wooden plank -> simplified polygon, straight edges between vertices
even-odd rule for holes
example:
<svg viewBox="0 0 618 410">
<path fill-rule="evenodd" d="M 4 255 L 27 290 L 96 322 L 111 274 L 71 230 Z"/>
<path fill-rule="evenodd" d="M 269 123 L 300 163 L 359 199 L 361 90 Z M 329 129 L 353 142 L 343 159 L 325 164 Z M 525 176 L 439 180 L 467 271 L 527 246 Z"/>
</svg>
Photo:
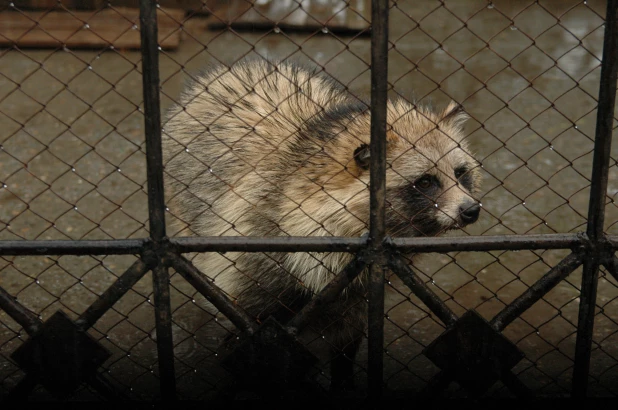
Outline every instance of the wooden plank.
<svg viewBox="0 0 618 410">
<path fill-rule="evenodd" d="M 139 49 L 140 45 L 139 22 L 139 10 L 130 8 L 107 8 L 102 10 L 88 11 L 15 12 L 5 11 L 0 13 L 0 47 L 11 47 L 15 45 L 19 47 L 54 48 L 66 46 L 70 48 L 99 48 L 112 46 L 118 49 Z M 158 13 L 159 31 L 159 43 L 163 49 L 172 49 L 178 47 L 180 40 L 180 32 L 179 28 L 184 18 L 184 11 L 175 9 L 159 9 Z"/>
<path fill-rule="evenodd" d="M 239 29 L 248 28 L 252 29 L 257 28 L 270 29 L 276 26 L 283 29 L 310 31 L 321 30 L 325 28 L 333 32 L 346 33 L 360 33 L 369 34 L 371 6 L 371 0 L 263 0 L 251 2 L 240 0 L 231 0 L 215 7 L 208 21 L 208 27 L 214 29 L 229 26 Z"/>
<path fill-rule="evenodd" d="M 140 0 L 45 0 L 11 0 L 15 7 L 20 10 L 37 10 L 65 9 L 92 10 L 105 8 L 108 3 L 115 7 L 139 8 Z M 206 5 L 214 0 L 158 0 L 157 2 L 161 7 L 168 8 L 176 8 L 186 10 L 194 10 L 199 9 Z"/>
<path fill-rule="evenodd" d="M 48 9 L 56 7 L 58 3 L 57 0 L 14 0 L 13 3 L 16 8 L 21 9 Z"/>
</svg>

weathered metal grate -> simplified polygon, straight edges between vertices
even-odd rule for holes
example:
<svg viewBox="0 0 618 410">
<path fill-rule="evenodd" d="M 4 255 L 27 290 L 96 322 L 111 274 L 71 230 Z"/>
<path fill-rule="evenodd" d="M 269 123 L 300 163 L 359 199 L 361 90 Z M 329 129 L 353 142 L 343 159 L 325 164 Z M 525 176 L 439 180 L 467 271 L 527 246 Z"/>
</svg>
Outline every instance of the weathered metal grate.
<svg viewBox="0 0 618 410">
<path fill-rule="evenodd" d="M 346 51 L 364 62 L 349 72 L 349 84 L 371 72 L 371 217 L 368 237 L 168 237 L 166 218 L 176 217 L 166 212 L 161 144 L 161 98 L 175 98 L 165 90 L 172 73 L 160 74 L 159 57 L 170 58 L 158 45 L 156 1 L 140 1 L 141 62 L 118 51 L 119 72 L 98 76 L 106 84 L 91 102 L 70 88 L 75 78 L 91 75 L 101 51 L 75 73 L 54 73 L 42 67 L 14 80 L 3 74 L 15 87 L 1 97 L 6 103 L 18 93 L 28 95 L 27 80 L 36 75 L 50 76 L 49 96 L 21 111 L 0 106 L 0 113 L 14 123 L 1 151 L 14 163 L 30 165 L 25 170 L 7 163 L 3 186 L 20 199 L 14 215 L 2 220 L 5 232 L 29 232 L 17 240 L 0 240 L 0 256 L 61 255 L 130 255 L 106 268 L 104 257 L 73 261 L 85 270 L 79 276 L 57 262 L 53 266 L 66 276 L 67 287 L 35 307 L 28 305 L 27 285 L 15 296 L 0 287 L 0 306 L 12 322 L 2 341 L 21 370 L 8 370 L 20 380 L 10 387 L 9 399 L 23 399 L 40 384 L 57 397 L 64 398 L 87 384 L 103 397 L 131 396 L 134 381 L 143 378 L 144 392 L 157 391 L 163 400 L 173 400 L 183 388 L 177 382 L 218 359 L 218 353 L 208 346 L 197 364 L 181 360 L 175 352 L 185 342 L 196 348 L 195 336 L 205 325 L 182 326 L 173 319 L 179 310 L 196 304 L 197 294 L 210 301 L 244 335 L 239 350 L 228 358 L 229 368 L 244 373 L 248 362 L 273 373 L 264 383 L 277 385 L 276 396 L 287 387 L 301 389 L 291 381 L 311 370 L 313 359 L 296 337 L 320 308 L 338 295 L 368 265 L 370 272 L 366 394 L 379 398 L 393 374 L 385 375 L 384 361 L 393 359 L 409 370 L 424 353 L 442 369 L 423 373 L 423 394 L 437 395 L 456 379 L 470 397 L 484 395 L 499 379 L 513 395 L 528 396 L 536 393 L 517 376 L 533 367 L 551 380 L 551 374 L 535 364 L 517 369 L 522 353 L 505 329 L 581 267 L 577 320 L 566 320 L 573 330 L 556 340 L 536 361 L 564 351 L 555 347 L 573 335 L 573 363 L 560 372 L 572 372 L 569 389 L 573 397 L 586 397 L 589 384 L 600 385 L 614 396 L 618 391 L 612 371 L 618 358 L 613 347 L 616 320 L 612 307 L 618 275 L 616 221 L 605 226 L 606 211 L 615 213 L 614 194 L 608 193 L 609 175 L 617 169 L 611 149 L 617 70 L 617 2 L 608 0 L 605 19 L 585 1 L 559 7 L 558 16 L 545 2 L 529 2 L 518 6 L 498 2 L 467 8 L 439 1 L 420 16 L 405 2 L 372 1 L 371 65 L 363 61 L 362 53 L 332 33 Z M 388 93 L 403 94 L 398 82 L 408 76 L 420 77 L 437 86 L 470 75 L 478 85 L 451 97 L 469 102 L 482 97 L 510 107 L 490 113 L 471 112 L 479 128 L 500 143 L 486 149 L 483 169 L 496 183 L 485 195 L 509 190 L 507 181 L 514 176 L 539 180 L 539 184 L 523 194 L 512 192 L 513 202 L 504 209 L 487 209 L 492 218 L 477 236 L 430 238 L 389 238 L 385 233 L 386 105 Z M 271 320 L 260 324 L 232 302 L 210 278 L 193 265 L 189 253 L 237 252 L 349 252 L 358 255 L 284 326 Z M 433 277 L 417 270 L 400 254 L 405 250 L 417 253 L 480 252 L 491 256 L 486 269 L 511 270 L 498 251 L 529 251 L 530 267 L 538 262 L 545 273 L 531 281 L 511 300 L 501 300 L 488 321 L 471 307 L 452 296 L 466 284 L 452 288 L 433 286 Z M 385 316 L 385 286 L 392 286 L 407 304 L 412 302 L 422 313 L 418 322 L 430 318 L 437 338 L 431 343 L 411 335 L 410 328 Z M 572 73 L 556 62 L 564 58 L 583 58 L 581 53 L 599 54 L 599 46 L 587 40 L 605 25 L 598 100 L 585 78 L 596 68 Z M 529 148 L 515 144 L 521 133 L 557 113 L 573 124 L 534 141 Z M 385 344 L 385 327 L 392 324 L 417 345 L 413 358 L 400 359 L 390 353 L 402 336 Z M 37 239 L 47 227 L 58 227 L 68 218 L 81 218 L 79 240 Z M 578 127 L 582 120 L 597 110 L 591 177 L 575 165 L 592 147 L 592 141 Z M 98 345 L 85 332 L 111 311 L 121 314 L 113 327 L 120 335 L 112 342 L 101 330 Z M 115 85 L 136 75 L 139 66 L 142 72 L 144 106 L 115 90 Z M 72 130 L 73 136 L 50 130 L 51 138 L 29 131 L 29 123 L 42 113 L 61 129 Z M 38 177 L 34 159 L 42 153 L 53 156 L 59 170 L 49 181 Z M 123 239 L 87 239 L 89 234 L 107 222 L 122 229 Z M 414 21 L 412 29 L 389 41 L 389 15 Z M 549 182 L 567 168 L 579 183 L 568 195 Z M 558 156 L 565 166 L 550 171 L 533 162 L 536 155 L 547 150 Z M 539 220 L 520 231 L 508 213 L 520 206 Z M 540 192 L 556 201 L 556 207 L 545 215 L 526 201 Z M 543 45 L 554 31 L 567 32 L 573 37 L 564 45 L 544 54 Z M 582 142 L 582 154 L 572 159 L 555 148 L 566 138 Z M 522 162 L 509 171 L 488 167 L 492 157 L 514 156 Z M 560 208 L 576 221 L 566 233 L 554 228 L 552 212 L 564 217 Z M 130 126 L 143 115 L 145 122 L 145 155 L 138 137 L 130 138 Z M 87 281 L 88 272 L 99 267 L 109 272 L 109 287 Z M 517 117 L 522 129 L 510 135 L 501 134 L 500 122 L 507 116 Z M 510 50 L 492 48 L 494 40 L 509 32 L 519 33 Z M 538 53 L 539 67 L 533 74 L 521 67 L 519 56 Z M 106 367 L 108 375 L 122 380 L 114 386 L 98 368 L 106 357 L 102 344 L 115 350 Z M 447 257 L 446 266 L 464 271 L 478 283 L 479 271 L 469 272 L 460 258 Z M 91 122 L 99 125 L 102 134 L 88 142 L 78 130 Z M 93 301 L 70 301 L 70 288 L 86 286 Z M 414 58 L 398 47 L 406 36 L 416 37 L 410 44 L 423 44 Z M 581 13 L 593 13 L 600 25 L 583 29 L 575 24 Z M 62 383 L 57 383 L 58 362 L 50 359 L 60 351 L 69 371 Z M 532 114 L 525 110 L 530 97 L 545 100 L 548 108 Z M 573 204 L 591 181 L 587 214 Z M 123 152 L 87 149 L 102 142 L 127 145 Z M 73 305 L 73 318 L 58 312 L 41 320 L 37 313 Z M 45 213 L 45 202 L 62 200 L 66 205 L 59 214 Z M 133 201 L 148 196 L 148 226 Z M 463 36 L 479 47 L 468 55 L 456 46 Z M 279 338 L 285 359 L 276 362 L 270 343 Z M 78 179 L 83 178 L 82 188 L 69 192 L 61 179 Z M 97 201 L 111 204 L 98 216 L 86 210 Z M 70 103 L 63 112 L 50 102 L 63 93 Z M 548 23 L 529 28 L 529 13 L 544 16 Z M 500 76 L 514 79 L 512 90 L 493 86 Z M 489 11 L 498 12 L 501 23 L 493 26 L 484 25 Z M 124 197 L 115 197 L 113 185 L 133 184 Z M 130 106 L 119 115 L 101 108 L 114 103 Z M 562 98 L 580 98 L 582 110 L 563 105 Z M 487 75 L 473 68 L 483 63 L 500 67 Z M 444 19 L 453 29 L 446 33 L 433 30 Z M 609 322 L 597 336 L 592 332 L 596 320 Z M 492 297 L 498 300 L 501 288 L 482 285 Z M 240 36 L 228 21 L 221 35 Z M 398 77 L 389 83 L 387 74 L 400 59 L 407 61 L 394 67 Z M 128 372 L 126 363 L 113 375 L 114 364 L 128 361 L 136 367 Z M 550 256 L 533 250 L 564 250 L 572 252 Z M 14 348 L 14 340 L 21 339 L 20 326 L 30 339 Z M 20 272 L 19 263 L 7 258 L 2 263 Z M 130 355 L 140 351 L 152 360 L 132 360 Z M 573 299 L 552 304 L 560 313 Z M 591 362 L 601 369 L 590 383 Z M 546 85 L 549 78 L 561 83 L 557 91 Z M 147 167 L 146 179 L 138 169 L 145 156 Z M 206 383 L 215 386 L 218 375 L 215 370 Z M 193 56 L 179 65 L 178 73 L 191 63 Z M 217 49 L 217 34 L 206 51 Z M 536 334 L 549 320 L 531 327 Z M 142 296 L 137 302 L 126 301 L 130 295 Z M 318 64 L 325 67 L 339 53 Z M 564 386 L 556 382 L 558 394 L 564 394 Z M 406 287 L 394 287 L 389 280 L 401 282 Z M 603 368 L 603 355 L 613 359 Z M 430 95 L 435 89 L 430 86 L 421 96 Z M 276 24 L 273 33 L 286 34 Z M 20 190 L 23 184 L 36 187 L 31 190 Z M 185 302 L 172 300 L 178 293 Z M 21 146 L 35 146 L 30 153 Z M 40 271 L 54 273 L 47 265 Z M 297 39 L 286 37 L 293 47 Z M 52 52 L 42 62 L 55 58 Z M 28 56 L 17 47 L 12 51 Z M 127 307 L 116 305 L 122 298 Z M 87 168 L 96 161 L 102 166 Z"/>
</svg>

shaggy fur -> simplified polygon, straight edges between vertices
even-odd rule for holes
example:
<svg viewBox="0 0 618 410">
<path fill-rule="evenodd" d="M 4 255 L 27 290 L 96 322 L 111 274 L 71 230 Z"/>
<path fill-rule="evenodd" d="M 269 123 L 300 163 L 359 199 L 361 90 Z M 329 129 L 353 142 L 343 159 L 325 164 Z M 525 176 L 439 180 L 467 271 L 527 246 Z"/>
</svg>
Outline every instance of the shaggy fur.
<svg viewBox="0 0 618 410">
<path fill-rule="evenodd" d="M 187 87 L 178 104 L 169 111 L 164 130 L 164 153 L 166 162 L 168 205 L 182 234 L 210 236 L 359 236 L 368 231 L 369 209 L 369 170 L 370 112 L 366 104 L 354 98 L 331 79 L 313 69 L 292 64 L 261 61 L 243 61 L 230 68 L 218 66 L 201 75 Z M 394 236 L 432 236 L 477 220 L 479 207 L 472 197 L 479 187 L 480 179 L 477 163 L 467 152 L 461 129 L 466 116 L 455 103 L 438 112 L 400 100 L 388 102 L 387 161 L 387 234 Z M 292 314 L 333 278 L 352 257 L 341 253 L 236 253 L 208 253 L 197 255 L 193 262 L 244 309 L 260 321 L 271 314 L 281 318 Z M 365 273 L 356 282 L 311 325 L 314 329 L 325 334 L 336 349 L 355 351 L 366 324 Z"/>
</svg>

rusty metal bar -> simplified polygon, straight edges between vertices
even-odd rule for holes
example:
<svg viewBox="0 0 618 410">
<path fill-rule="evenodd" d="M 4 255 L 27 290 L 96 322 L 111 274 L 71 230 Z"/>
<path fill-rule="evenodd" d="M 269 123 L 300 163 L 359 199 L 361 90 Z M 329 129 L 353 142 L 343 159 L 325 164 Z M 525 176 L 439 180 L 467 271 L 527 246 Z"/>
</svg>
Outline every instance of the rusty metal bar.
<svg viewBox="0 0 618 410">
<path fill-rule="evenodd" d="M 157 31 L 156 0 L 140 0 L 140 9 L 142 68 L 143 87 L 144 101 L 144 111 L 146 142 L 148 195 L 149 225 L 151 238 L 156 242 L 161 240 L 166 236 L 164 195 L 161 124 L 159 85 L 159 53 L 157 41 Z"/>
<path fill-rule="evenodd" d="M 618 73 L 618 0 L 608 0 L 607 5 L 601 73 L 599 92 L 596 127 L 587 229 L 587 234 L 590 240 L 600 245 L 599 241 L 604 239 L 604 231 L 605 208 L 614 114 L 614 110 Z M 587 393 L 590 358 L 599 268 L 601 255 L 598 246 L 594 246 L 592 251 L 584 263 L 582 281 L 572 389 L 572 396 L 579 398 L 585 397 Z"/>
<path fill-rule="evenodd" d="M 447 326 L 454 324 L 458 318 L 444 303 L 416 274 L 401 258 L 393 255 L 388 262 L 390 267 L 398 276 L 427 307 Z"/>
<path fill-rule="evenodd" d="M 153 249 L 157 258 L 158 265 L 153 268 L 153 284 L 157 341 L 161 394 L 164 402 L 176 399 L 176 393 L 169 284 L 169 276 L 167 267 L 162 264 L 162 242 L 166 235 L 162 154 L 159 71 L 159 47 L 157 41 L 158 30 L 157 23 L 157 4 L 155 0 L 140 0 L 140 27 L 142 62 L 142 70 L 146 143 L 147 175 L 150 236 L 153 242 Z"/>
<path fill-rule="evenodd" d="M 604 263 L 604 265 L 610 274 L 618 281 L 618 259 L 615 255 L 610 255 Z"/>
<path fill-rule="evenodd" d="M 10 240 L 0 241 L 0 256 L 42 255 L 101 255 L 124 254 L 139 254 L 149 239 L 122 239 L 120 240 L 16 240 Z"/>
<path fill-rule="evenodd" d="M 0 309 L 4 310 L 7 314 L 19 324 L 31 336 L 37 333 L 41 326 L 41 322 L 36 315 L 17 302 L 14 297 L 7 292 L 2 288 L 0 288 Z"/>
<path fill-rule="evenodd" d="M 582 264 L 584 257 L 584 253 L 572 253 L 561 261 L 539 280 L 536 282 L 498 314 L 490 321 L 491 326 L 498 331 L 504 330 L 507 326 L 535 303 L 578 267 Z"/>
<path fill-rule="evenodd" d="M 91 305 L 80 316 L 75 322 L 81 329 L 86 330 L 95 324 L 97 320 L 105 314 L 120 298 L 140 280 L 149 269 L 147 265 L 139 258 Z"/>
<path fill-rule="evenodd" d="M 170 242 L 179 253 L 224 251 L 231 252 L 313 252 L 355 252 L 365 248 L 367 242 L 367 238 L 327 237 L 185 237 L 181 238 L 171 238 Z"/>
<path fill-rule="evenodd" d="M 171 266 L 189 282 L 192 286 L 212 303 L 233 323 L 242 331 L 252 333 L 257 327 L 256 321 L 249 316 L 236 305 L 226 297 L 222 290 L 212 283 L 207 280 L 205 275 L 196 268 L 192 263 L 182 256 L 170 255 L 165 259 Z"/>
<path fill-rule="evenodd" d="M 570 249 L 587 244 L 587 239 L 584 235 L 578 234 L 544 234 L 542 235 L 516 235 L 455 237 L 409 238 L 396 238 L 390 239 L 388 245 L 396 249 L 417 252 L 438 252 L 471 251 L 515 250 L 550 249 Z"/>
<path fill-rule="evenodd" d="M 608 0 L 607 6 L 601 74 L 597 113 L 597 120 L 595 134 L 595 147 L 593 157 L 593 166 L 591 180 L 590 197 L 586 235 L 592 240 L 601 238 L 603 234 L 605 215 L 605 207 L 613 127 L 613 117 L 616 94 L 616 89 L 618 74 L 618 40 L 617 11 L 618 3 L 614 0 Z"/>
<path fill-rule="evenodd" d="M 369 252 L 373 254 L 373 259 L 370 269 L 368 285 L 368 386 L 369 394 L 373 399 L 381 397 L 383 384 L 384 302 L 384 274 L 385 268 L 383 242 L 385 234 L 386 152 L 386 145 L 388 74 L 388 18 L 389 4 L 388 0 L 372 0 L 371 31 L 371 130 L 370 153 L 371 157 L 370 172 L 370 211 Z"/>
<path fill-rule="evenodd" d="M 153 270 L 154 305 L 155 309 L 156 326 L 156 336 L 160 377 L 161 394 L 164 401 L 174 400 L 176 396 L 175 387 L 175 375 L 173 345 L 173 338 L 171 322 L 170 290 L 168 268 L 160 263 Z"/>
<path fill-rule="evenodd" d="M 311 299 L 309 303 L 302 308 L 287 325 L 291 329 L 294 334 L 301 329 L 308 323 L 315 313 L 317 313 L 326 305 L 334 300 L 362 271 L 366 266 L 366 262 L 357 256 L 345 266 L 343 270 L 326 286 L 316 296 Z"/>
<path fill-rule="evenodd" d="M 180 237 L 168 239 L 179 253 L 231 251 L 258 252 L 270 251 L 277 252 L 355 252 L 364 248 L 367 242 L 366 238 L 338 237 Z M 493 236 L 405 238 L 396 238 L 388 241 L 388 245 L 397 249 L 419 252 L 488 251 L 497 250 L 568 249 L 588 243 L 587 237 L 579 234 L 548 234 L 546 235 L 507 235 Z M 0 241 L 0 256 L 37 255 L 96 255 L 119 254 L 137 254 L 142 252 L 151 239 L 98 240 L 38 240 Z M 610 235 L 608 239 L 613 248 L 618 248 L 618 238 Z"/>
<path fill-rule="evenodd" d="M 587 390 L 590 360 L 590 354 L 592 342 L 592 332 L 594 324 L 594 314 L 596 302 L 596 294 L 598 282 L 599 262 L 591 257 L 588 257 L 584 262 L 578 321 L 578 326 L 575 350 L 575 360 L 572 389 L 571 393 L 572 397 L 581 398 L 586 397 Z"/>
</svg>

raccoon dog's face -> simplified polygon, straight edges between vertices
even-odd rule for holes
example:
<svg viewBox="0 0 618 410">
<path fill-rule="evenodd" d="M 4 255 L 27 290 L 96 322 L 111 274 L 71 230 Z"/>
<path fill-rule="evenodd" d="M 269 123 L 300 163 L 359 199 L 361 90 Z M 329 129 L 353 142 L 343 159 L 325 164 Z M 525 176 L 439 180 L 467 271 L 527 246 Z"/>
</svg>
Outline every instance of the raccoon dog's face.
<svg viewBox="0 0 618 410">
<path fill-rule="evenodd" d="M 387 155 L 387 210 L 387 228 L 390 236 L 432 236 L 473 223 L 478 219 L 481 207 L 474 195 L 478 192 L 480 184 L 479 164 L 468 153 L 461 127 L 467 116 L 456 103 L 451 103 L 444 111 L 437 113 L 421 108 L 415 108 L 404 102 L 392 102 L 388 108 Z M 369 145 L 361 143 L 354 151 L 354 161 L 356 166 L 368 174 L 370 163 Z"/>
</svg>

